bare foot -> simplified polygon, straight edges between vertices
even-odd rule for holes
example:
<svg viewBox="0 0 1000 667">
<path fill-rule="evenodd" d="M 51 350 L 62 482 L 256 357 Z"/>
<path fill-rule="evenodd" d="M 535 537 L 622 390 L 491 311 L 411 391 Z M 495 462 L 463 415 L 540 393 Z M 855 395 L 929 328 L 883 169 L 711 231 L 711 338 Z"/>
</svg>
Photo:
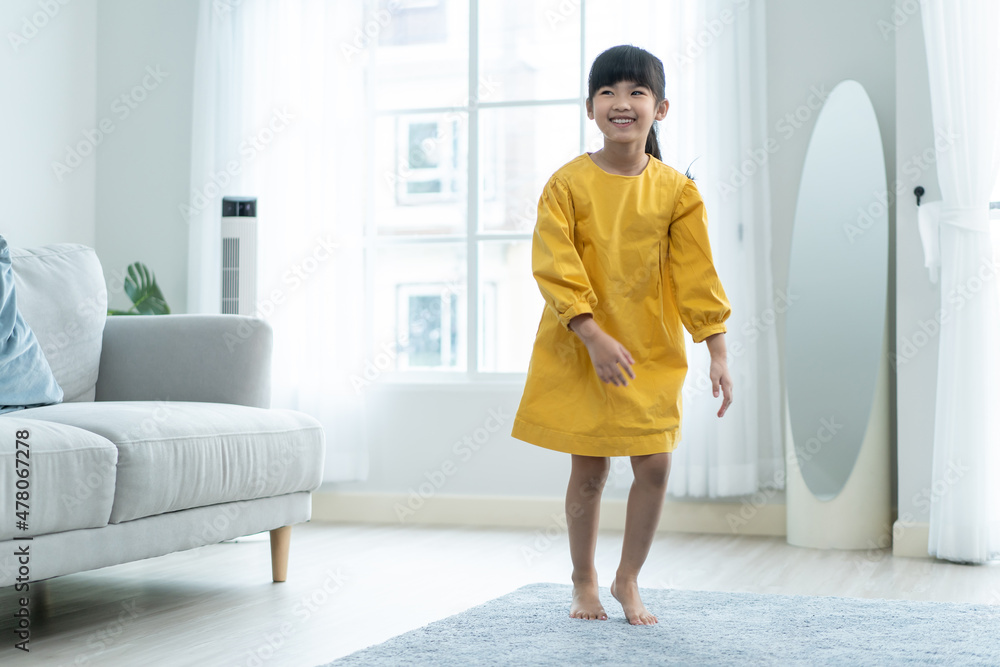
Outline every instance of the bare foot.
<svg viewBox="0 0 1000 667">
<path fill-rule="evenodd" d="M 648 611 L 640 598 L 637 581 L 633 580 L 622 579 L 620 585 L 617 574 L 610 587 L 612 596 L 621 603 L 627 619 L 630 624 L 653 624 L 658 623 L 657 618 Z"/>
<path fill-rule="evenodd" d="M 592 620 L 607 620 L 607 615 L 599 599 L 598 585 L 596 579 L 586 580 L 574 580 L 573 600 L 569 617 Z"/>
</svg>

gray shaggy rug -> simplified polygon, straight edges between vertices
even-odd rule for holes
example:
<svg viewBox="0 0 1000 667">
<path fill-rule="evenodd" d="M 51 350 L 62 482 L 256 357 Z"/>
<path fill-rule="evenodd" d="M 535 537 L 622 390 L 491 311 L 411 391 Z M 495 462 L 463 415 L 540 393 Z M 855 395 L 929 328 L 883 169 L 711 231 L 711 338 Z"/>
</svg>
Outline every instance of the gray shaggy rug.
<svg viewBox="0 0 1000 667">
<path fill-rule="evenodd" d="M 626 622 L 622 609 L 606 587 L 600 588 L 601 600 L 610 618 L 602 621 L 568 618 L 572 588 L 569 584 L 534 583 L 493 600 L 328 663 L 337 667 L 350 665 L 464 667 L 470 665 L 809 665 L 879 666 L 898 665 L 1000 665 L 1000 606 L 936 602 L 640 588 L 643 601 L 660 623 L 634 627 Z"/>
</svg>

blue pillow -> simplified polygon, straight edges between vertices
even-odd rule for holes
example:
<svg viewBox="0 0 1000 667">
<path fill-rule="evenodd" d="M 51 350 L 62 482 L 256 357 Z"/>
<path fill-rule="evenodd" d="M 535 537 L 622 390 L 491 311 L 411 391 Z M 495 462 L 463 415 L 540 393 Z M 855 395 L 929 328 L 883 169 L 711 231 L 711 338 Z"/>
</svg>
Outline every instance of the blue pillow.
<svg viewBox="0 0 1000 667">
<path fill-rule="evenodd" d="M 63 390 L 58 384 L 45 357 L 38 340 L 17 309 L 14 278 L 9 249 L 6 240 L 0 235 L 0 413 L 36 406 L 58 403 L 63 400 Z"/>
</svg>

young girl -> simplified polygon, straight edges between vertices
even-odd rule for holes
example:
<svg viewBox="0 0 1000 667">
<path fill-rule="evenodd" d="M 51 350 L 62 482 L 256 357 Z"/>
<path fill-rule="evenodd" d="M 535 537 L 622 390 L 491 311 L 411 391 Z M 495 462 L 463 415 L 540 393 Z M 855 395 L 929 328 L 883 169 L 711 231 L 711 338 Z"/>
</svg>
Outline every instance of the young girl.
<svg viewBox="0 0 1000 667">
<path fill-rule="evenodd" d="M 594 562 L 601 495 L 613 456 L 630 456 L 635 478 L 629 494 L 622 557 L 610 590 L 632 625 L 658 623 L 640 600 L 637 577 L 649 551 L 662 509 L 673 450 L 681 437 L 681 390 L 688 370 L 682 324 L 696 343 L 706 341 L 710 352 L 713 395 L 725 395 L 718 416 L 722 417 L 732 401 L 732 383 L 727 366 L 724 335 L 731 308 L 712 262 L 705 207 L 694 181 L 661 162 L 653 122 L 664 118 L 668 110 L 662 61 L 635 46 L 616 46 L 597 56 L 590 73 L 587 113 L 604 135 L 603 149 L 577 157 L 555 172 L 541 194 L 533 240 L 533 273 L 546 303 L 536 337 L 522 397 L 511 436 L 535 445 L 572 454 L 572 465 L 566 501 L 574 590 L 570 616 L 583 619 L 607 619 L 599 599 L 597 574 Z"/>
</svg>

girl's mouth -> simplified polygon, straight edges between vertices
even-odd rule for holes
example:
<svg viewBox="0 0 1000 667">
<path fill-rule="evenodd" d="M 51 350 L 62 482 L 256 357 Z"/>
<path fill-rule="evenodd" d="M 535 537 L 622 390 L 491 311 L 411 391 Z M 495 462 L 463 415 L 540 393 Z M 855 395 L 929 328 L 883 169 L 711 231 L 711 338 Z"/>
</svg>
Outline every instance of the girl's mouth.
<svg viewBox="0 0 1000 667">
<path fill-rule="evenodd" d="M 616 118 L 611 121 L 615 126 L 620 127 L 625 127 L 629 126 L 635 122 L 635 119 L 627 118 Z"/>
</svg>

